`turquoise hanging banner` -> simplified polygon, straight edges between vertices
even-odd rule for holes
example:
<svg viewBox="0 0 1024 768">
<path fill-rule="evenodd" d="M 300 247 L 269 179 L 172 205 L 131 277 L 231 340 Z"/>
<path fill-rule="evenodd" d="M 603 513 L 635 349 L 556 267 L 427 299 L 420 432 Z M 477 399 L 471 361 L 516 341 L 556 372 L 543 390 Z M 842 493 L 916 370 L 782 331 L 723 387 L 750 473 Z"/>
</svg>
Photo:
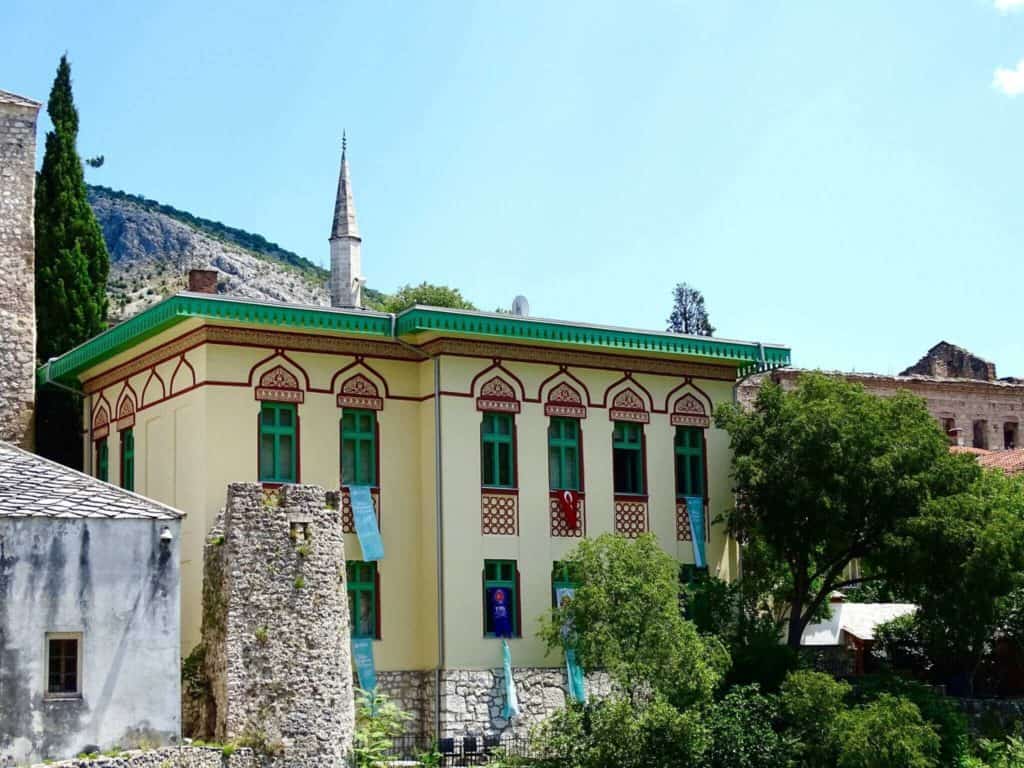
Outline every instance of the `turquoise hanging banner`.
<svg viewBox="0 0 1024 768">
<path fill-rule="evenodd" d="M 566 648 L 565 653 L 569 694 L 573 701 L 580 703 L 586 703 L 586 695 L 583 671 L 576 659 L 574 650 Z"/>
<path fill-rule="evenodd" d="M 365 690 L 372 693 L 375 689 L 377 684 L 373 652 L 372 639 L 365 637 L 355 637 L 351 639 L 352 662 L 357 674 L 360 687 Z"/>
<path fill-rule="evenodd" d="M 384 555 L 383 546 L 369 485 L 349 485 L 350 502 L 353 512 L 354 524 L 363 554 L 363 561 L 377 561 L 383 559 Z"/>
<path fill-rule="evenodd" d="M 510 649 L 506 639 L 502 641 L 503 647 L 503 662 L 505 682 L 505 704 L 503 712 L 503 717 L 507 720 L 520 714 L 518 698 L 512 671 L 512 663 Z"/>
<path fill-rule="evenodd" d="M 689 496 L 684 497 L 690 525 L 695 567 L 702 568 L 706 567 L 705 548 L 704 501 L 702 497 Z"/>
</svg>

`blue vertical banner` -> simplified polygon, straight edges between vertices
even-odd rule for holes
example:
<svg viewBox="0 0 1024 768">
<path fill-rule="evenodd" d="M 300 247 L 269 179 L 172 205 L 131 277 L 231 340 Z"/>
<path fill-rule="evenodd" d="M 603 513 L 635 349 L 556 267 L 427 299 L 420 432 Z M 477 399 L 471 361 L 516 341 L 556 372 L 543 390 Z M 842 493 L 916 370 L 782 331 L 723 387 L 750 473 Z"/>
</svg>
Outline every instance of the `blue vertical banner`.
<svg viewBox="0 0 1024 768">
<path fill-rule="evenodd" d="M 513 629 L 511 619 L 512 607 L 510 603 L 512 598 L 509 590 L 502 587 L 488 588 L 489 609 L 491 613 L 494 637 L 508 638 L 513 636 Z"/>
<path fill-rule="evenodd" d="M 695 496 L 686 496 L 685 499 L 687 512 L 689 520 L 695 565 L 699 568 L 706 568 L 705 550 L 704 498 Z"/>
<path fill-rule="evenodd" d="M 364 561 L 378 561 L 383 559 L 384 555 L 383 547 L 372 496 L 370 492 L 370 487 L 365 485 L 348 485 L 355 527 L 362 551 Z"/>
<path fill-rule="evenodd" d="M 503 663 L 505 683 L 505 704 L 503 712 L 503 717 L 507 720 L 520 714 L 520 709 L 512 669 L 511 653 L 507 640 L 503 640 Z"/>
<path fill-rule="evenodd" d="M 352 662 L 357 674 L 361 688 L 371 693 L 375 690 L 377 683 L 373 652 L 372 639 L 365 637 L 353 637 L 351 640 Z"/>
<path fill-rule="evenodd" d="M 576 702 L 581 703 L 586 703 L 586 695 L 583 672 L 577 660 L 573 649 L 565 648 L 565 655 L 567 671 L 568 688 L 571 699 Z"/>
</svg>

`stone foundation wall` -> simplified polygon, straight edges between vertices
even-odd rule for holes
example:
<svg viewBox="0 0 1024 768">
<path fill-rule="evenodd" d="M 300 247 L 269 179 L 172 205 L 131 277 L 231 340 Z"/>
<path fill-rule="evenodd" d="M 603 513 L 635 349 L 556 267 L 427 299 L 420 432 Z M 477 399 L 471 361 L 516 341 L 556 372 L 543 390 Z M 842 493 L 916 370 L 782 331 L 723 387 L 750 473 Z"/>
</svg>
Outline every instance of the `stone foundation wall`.
<svg viewBox="0 0 1024 768">
<path fill-rule="evenodd" d="M 0 439 L 31 448 L 31 419 L 34 406 L 35 363 L 34 246 L 34 204 L 36 125 L 39 104 L 0 92 L 0 409 Z"/>
<path fill-rule="evenodd" d="M 219 742 L 243 740 L 263 742 L 273 752 L 281 752 L 278 764 L 298 768 L 331 768 L 342 765 L 353 739 L 354 713 L 344 549 L 340 510 L 327 508 L 323 488 L 291 484 L 267 496 L 259 483 L 230 484 L 223 516 L 209 536 L 206 547 L 203 621 L 204 675 L 209 686 L 204 722 L 213 726 L 212 738 Z"/>
<path fill-rule="evenodd" d="M 239 749 L 229 756 L 224 756 L 222 748 L 185 746 L 178 748 L 167 748 L 145 751 L 132 751 L 109 757 L 101 756 L 85 759 L 75 759 L 37 764 L 32 768 L 41 768 L 45 765 L 49 768 L 262 768 L 261 759 L 248 749 Z"/>
<path fill-rule="evenodd" d="M 1017 728 L 1024 722 L 1024 699 L 982 699 L 956 698 L 955 700 L 967 716 L 972 731 L 976 731 L 982 726 L 997 723 L 1006 729 Z"/>
</svg>

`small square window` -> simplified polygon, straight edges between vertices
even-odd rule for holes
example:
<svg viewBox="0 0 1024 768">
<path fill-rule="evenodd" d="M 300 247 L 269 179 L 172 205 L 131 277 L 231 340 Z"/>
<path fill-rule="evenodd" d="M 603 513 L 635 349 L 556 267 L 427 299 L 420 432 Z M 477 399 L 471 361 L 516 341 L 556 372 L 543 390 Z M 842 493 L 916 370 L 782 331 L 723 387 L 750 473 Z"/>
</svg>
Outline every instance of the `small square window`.
<svg viewBox="0 0 1024 768">
<path fill-rule="evenodd" d="M 46 633 L 46 696 L 53 698 L 72 698 L 81 696 L 82 646 L 82 637 L 80 633 Z"/>
</svg>

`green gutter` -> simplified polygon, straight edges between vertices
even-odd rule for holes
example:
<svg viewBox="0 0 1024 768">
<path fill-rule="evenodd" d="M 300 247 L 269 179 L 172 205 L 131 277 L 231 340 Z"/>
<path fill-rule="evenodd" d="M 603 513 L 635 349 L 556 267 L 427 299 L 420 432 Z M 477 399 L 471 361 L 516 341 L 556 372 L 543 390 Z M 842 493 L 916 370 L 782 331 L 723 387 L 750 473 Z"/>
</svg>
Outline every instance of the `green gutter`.
<svg viewBox="0 0 1024 768">
<path fill-rule="evenodd" d="M 207 294 L 180 293 L 159 303 L 43 365 L 37 372 L 38 386 L 58 381 L 71 382 L 83 371 L 193 316 L 207 320 L 268 325 L 280 328 L 322 331 L 395 339 L 425 333 L 491 338 L 502 341 L 521 341 L 574 346 L 589 349 L 676 355 L 737 367 L 737 376 L 790 365 L 790 349 L 781 346 L 706 337 L 569 323 L 560 321 L 432 307 L 415 306 L 395 316 L 387 313 L 242 300 Z"/>
</svg>

